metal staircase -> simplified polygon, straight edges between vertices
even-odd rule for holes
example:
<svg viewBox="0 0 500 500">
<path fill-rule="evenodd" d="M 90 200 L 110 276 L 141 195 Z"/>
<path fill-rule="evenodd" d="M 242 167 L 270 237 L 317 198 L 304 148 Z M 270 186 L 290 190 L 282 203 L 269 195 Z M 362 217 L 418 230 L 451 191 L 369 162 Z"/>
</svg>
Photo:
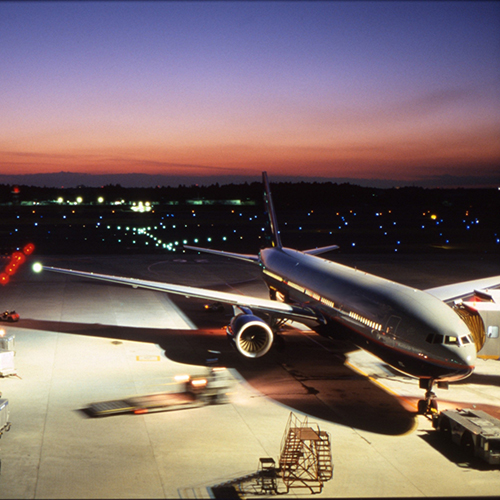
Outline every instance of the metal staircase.
<svg viewBox="0 0 500 500">
<path fill-rule="evenodd" d="M 292 412 L 289 417 L 286 429 L 282 440 L 279 464 L 281 476 L 288 493 L 291 488 L 307 488 L 313 493 L 318 493 L 322 491 L 324 482 L 332 478 L 333 470 L 330 441 L 328 433 L 321 431 L 316 423 L 309 424 L 306 416 L 302 422 Z"/>
<path fill-rule="evenodd" d="M 323 431 L 319 431 L 319 439 L 316 443 L 316 448 L 318 456 L 318 473 L 321 480 L 325 482 L 333 478 L 333 465 L 332 460 L 331 445 L 328 432 Z"/>
<path fill-rule="evenodd" d="M 244 497 L 248 495 L 269 495 L 287 493 L 293 488 L 308 488 L 311 493 L 321 493 L 324 483 L 333 478 L 333 468 L 331 451 L 330 436 L 326 431 L 321 431 L 317 423 L 309 423 L 306 416 L 302 422 L 295 414 L 290 413 L 281 444 L 281 450 L 278 468 L 274 459 L 270 457 L 259 458 L 259 466 L 257 471 L 230 480 L 210 487 L 215 498 L 229 498 Z M 287 490 L 282 492 L 282 482 Z"/>
</svg>

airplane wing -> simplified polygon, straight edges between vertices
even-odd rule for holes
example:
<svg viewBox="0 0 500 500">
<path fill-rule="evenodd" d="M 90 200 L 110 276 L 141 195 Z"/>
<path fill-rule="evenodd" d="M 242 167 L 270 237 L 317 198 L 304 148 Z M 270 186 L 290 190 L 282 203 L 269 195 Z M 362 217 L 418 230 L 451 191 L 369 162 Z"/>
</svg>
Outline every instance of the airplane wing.
<svg viewBox="0 0 500 500">
<path fill-rule="evenodd" d="M 108 275 L 96 273 L 46 266 L 39 264 L 35 264 L 33 268 L 35 272 L 48 271 L 86 278 L 100 280 L 130 286 L 134 288 L 141 288 L 208 300 L 221 302 L 237 306 L 247 307 L 253 310 L 275 315 L 281 318 L 293 319 L 298 321 L 311 320 L 319 323 L 322 322 L 322 318 L 310 308 L 298 305 L 293 305 L 272 300 L 206 289 L 160 282 Z"/>
<path fill-rule="evenodd" d="M 445 302 L 449 302 L 465 298 L 474 294 L 475 290 L 496 289 L 500 288 L 500 275 L 491 277 L 448 285 L 424 290 L 427 292 Z"/>
</svg>

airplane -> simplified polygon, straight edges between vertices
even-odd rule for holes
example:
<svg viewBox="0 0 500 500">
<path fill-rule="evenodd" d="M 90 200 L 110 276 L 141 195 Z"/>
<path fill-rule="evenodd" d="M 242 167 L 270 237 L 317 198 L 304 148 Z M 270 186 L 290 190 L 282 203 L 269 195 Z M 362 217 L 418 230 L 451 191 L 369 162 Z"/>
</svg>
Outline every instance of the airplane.
<svg viewBox="0 0 500 500">
<path fill-rule="evenodd" d="M 251 358 L 258 358 L 269 352 L 279 335 L 279 330 L 286 321 L 291 320 L 303 323 L 320 335 L 333 339 L 338 338 L 340 332 L 347 332 L 353 344 L 373 354 L 398 371 L 419 379 L 420 388 L 425 390 L 425 398 L 418 402 L 418 414 L 428 415 L 437 411 L 437 402 L 433 387 L 448 388 L 448 383 L 468 377 L 474 370 L 477 353 L 485 342 L 484 327 L 477 319 L 477 312 L 461 304 L 460 297 L 465 297 L 482 287 L 496 288 L 500 286 L 500 276 L 492 277 L 424 291 L 410 287 L 317 256 L 339 248 L 335 245 L 301 251 L 283 247 L 267 174 L 263 171 L 264 198 L 272 241 L 256 255 L 242 254 L 185 245 L 186 249 L 239 259 L 256 264 L 261 267 L 262 277 L 269 289 L 270 298 L 266 299 L 194 287 L 45 266 L 39 263 L 33 264 L 33 270 L 39 272 L 43 270 L 126 285 L 233 305 L 234 314 L 226 330 L 229 338 L 241 355 Z"/>
</svg>

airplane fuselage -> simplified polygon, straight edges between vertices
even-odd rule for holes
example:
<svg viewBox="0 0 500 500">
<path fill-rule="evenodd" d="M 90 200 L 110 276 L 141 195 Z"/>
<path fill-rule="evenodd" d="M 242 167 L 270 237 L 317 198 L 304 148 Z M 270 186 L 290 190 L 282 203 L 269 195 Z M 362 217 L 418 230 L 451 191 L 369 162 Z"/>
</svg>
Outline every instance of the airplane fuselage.
<svg viewBox="0 0 500 500">
<path fill-rule="evenodd" d="M 348 327 L 354 344 L 373 353 L 387 363 L 401 371 L 415 377 L 440 381 L 451 381 L 465 378 L 473 372 L 476 356 L 476 349 L 468 327 L 450 307 L 428 293 L 324 259 L 286 248 L 266 248 L 259 253 L 264 280 L 272 290 L 276 290 L 284 301 L 310 306 L 324 318 L 326 326 L 317 332 L 335 339 L 335 331 L 341 325 Z"/>
</svg>

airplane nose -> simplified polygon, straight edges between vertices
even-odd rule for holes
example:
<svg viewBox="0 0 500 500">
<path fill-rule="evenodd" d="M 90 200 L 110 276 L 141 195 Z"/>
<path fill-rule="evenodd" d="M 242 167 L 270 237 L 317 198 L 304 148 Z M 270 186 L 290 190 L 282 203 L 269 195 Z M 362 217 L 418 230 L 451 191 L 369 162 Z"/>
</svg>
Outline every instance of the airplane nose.
<svg viewBox="0 0 500 500">
<path fill-rule="evenodd" d="M 472 374 L 474 370 L 476 361 L 476 349 L 474 344 L 469 344 L 471 345 L 462 346 L 459 348 L 454 349 L 453 356 L 454 363 L 457 365 L 457 373 L 456 371 L 457 379 L 465 378 Z"/>
</svg>

